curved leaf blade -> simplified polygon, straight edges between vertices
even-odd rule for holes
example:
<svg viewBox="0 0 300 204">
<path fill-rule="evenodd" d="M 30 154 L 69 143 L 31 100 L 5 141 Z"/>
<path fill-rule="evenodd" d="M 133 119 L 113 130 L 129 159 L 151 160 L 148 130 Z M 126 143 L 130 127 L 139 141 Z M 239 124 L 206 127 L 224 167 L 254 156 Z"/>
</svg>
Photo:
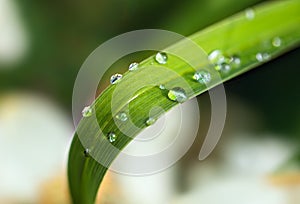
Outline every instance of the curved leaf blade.
<svg viewBox="0 0 300 204">
<path fill-rule="evenodd" d="M 240 67 L 231 71 L 227 74 L 221 75 L 223 83 L 228 80 L 264 63 L 267 60 L 257 61 L 257 53 L 267 53 L 271 56 L 268 60 L 284 53 L 299 45 L 300 39 L 300 2 L 297 0 L 290 1 L 273 2 L 264 4 L 254 8 L 255 14 L 255 18 L 251 20 L 247 19 L 244 12 L 236 15 L 191 36 L 190 39 L 202 47 L 205 52 L 209 53 L 216 49 L 221 50 L 229 56 L 238 55 L 241 60 Z M 81 143 L 76 133 L 70 149 L 68 168 L 69 184 L 72 197 L 74 203 L 94 203 L 98 188 L 107 170 L 108 169 L 100 164 L 91 157 L 85 157 L 84 152 L 85 148 Z M 105 149 L 106 135 L 108 132 L 113 131 L 118 135 L 118 139 L 114 144 L 115 147 L 121 150 L 133 139 L 123 134 L 118 128 L 113 119 L 116 113 L 112 113 L 111 104 L 112 99 L 116 86 L 109 86 L 94 102 L 97 121 L 103 133 L 99 135 L 100 134 L 89 130 L 92 125 L 98 125 L 93 123 L 87 118 L 83 119 L 78 127 L 77 132 L 86 132 L 86 137 L 90 138 L 94 155 L 100 155 L 104 158 L 107 165 L 111 164 L 112 159 L 116 157 L 118 152 L 110 152 Z M 146 127 L 145 121 L 149 116 L 149 112 L 152 108 L 157 106 L 161 107 L 166 111 L 178 104 L 169 100 L 166 96 L 166 92 L 162 92 L 157 86 L 145 87 L 136 93 L 132 100 L 120 100 L 127 97 L 125 92 L 121 97 L 116 108 L 120 110 L 127 105 L 129 106 L 130 117 L 135 126 L 139 127 L 140 129 L 131 128 L 131 126 L 127 127 L 126 132 L 133 136 L 137 135 L 141 129 Z M 169 85 L 169 87 L 177 86 L 181 77 L 185 79 L 194 92 L 193 96 L 198 95 L 219 84 L 219 82 L 212 85 L 208 88 L 192 80 L 193 68 L 174 56 L 170 56 L 168 63 L 168 67 L 172 67 L 172 71 L 178 73 L 178 78 L 166 76 L 166 73 L 152 73 L 152 77 L 158 81 Z M 135 86 L 144 85 L 143 81 L 149 74 L 149 70 L 142 69 L 137 73 L 127 73 L 120 83 L 129 84 L 133 82 Z M 179 43 L 174 48 L 175 50 L 177 46 L 179 52 L 189 53 L 190 49 Z M 283 44 L 280 46 L 272 46 L 272 40 L 279 36 Z M 154 61 L 152 56 L 139 64 L 141 67 L 149 65 Z M 193 56 L 197 57 L 196 53 L 190 53 Z M 128 90 L 133 87 L 128 85 Z M 161 112 L 155 116 L 160 116 Z"/>
</svg>

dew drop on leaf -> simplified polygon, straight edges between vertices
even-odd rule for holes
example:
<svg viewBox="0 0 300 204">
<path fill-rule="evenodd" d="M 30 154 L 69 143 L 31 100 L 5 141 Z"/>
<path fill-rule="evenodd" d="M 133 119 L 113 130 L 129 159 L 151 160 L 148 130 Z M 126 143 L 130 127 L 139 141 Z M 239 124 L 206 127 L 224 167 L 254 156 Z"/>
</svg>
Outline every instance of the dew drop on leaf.
<svg viewBox="0 0 300 204">
<path fill-rule="evenodd" d="M 256 59 L 260 62 L 266 61 L 270 59 L 270 55 L 267 53 L 257 53 L 256 55 Z"/>
<path fill-rule="evenodd" d="M 219 64 L 224 62 L 229 63 L 232 61 L 232 57 L 227 56 L 220 50 L 213 50 L 208 56 L 209 61 L 213 64 Z"/>
<path fill-rule="evenodd" d="M 110 79 L 110 83 L 112 84 L 116 84 L 117 83 L 121 80 L 123 76 L 121 74 L 115 73 L 117 74 L 112 75 Z"/>
<path fill-rule="evenodd" d="M 222 52 L 223 51 L 217 50 L 213 50 L 208 56 L 209 61 L 213 64 L 217 64 L 221 63 L 225 61 L 225 58 Z"/>
<path fill-rule="evenodd" d="M 210 82 L 211 78 L 211 76 L 209 72 L 204 70 L 199 71 L 195 72 L 194 76 L 193 74 L 193 79 L 197 81 L 202 84 L 206 84 L 206 83 Z"/>
<path fill-rule="evenodd" d="M 264 61 L 263 60 L 263 58 L 262 53 L 257 53 L 256 55 L 256 59 L 260 62 Z"/>
<path fill-rule="evenodd" d="M 229 72 L 231 68 L 230 64 L 224 62 L 216 65 L 215 64 L 215 69 L 220 72 L 225 73 Z"/>
<path fill-rule="evenodd" d="M 146 125 L 148 126 L 153 125 L 156 121 L 156 119 L 152 117 L 149 117 L 146 121 Z"/>
<path fill-rule="evenodd" d="M 255 13 L 253 9 L 250 8 L 245 11 L 245 15 L 248 20 L 253 20 L 255 17 Z"/>
<path fill-rule="evenodd" d="M 263 61 L 262 53 L 257 53 L 256 55 L 256 59 L 261 62 Z"/>
<path fill-rule="evenodd" d="M 121 112 L 116 115 L 116 119 L 117 119 L 123 122 L 127 121 L 128 118 L 126 113 L 125 112 Z"/>
<path fill-rule="evenodd" d="M 241 60 L 239 56 L 235 55 L 232 57 L 232 62 L 233 66 L 237 67 L 240 66 L 241 62 Z"/>
<path fill-rule="evenodd" d="M 263 53 L 263 59 L 265 60 L 269 60 L 270 58 L 270 54 L 266 53 Z"/>
<path fill-rule="evenodd" d="M 140 65 L 136 62 L 134 62 L 130 64 L 128 69 L 130 70 L 128 71 L 134 71 L 138 69 L 138 65 Z"/>
<path fill-rule="evenodd" d="M 90 150 L 88 148 L 84 150 L 84 153 L 85 157 L 89 157 L 90 155 Z"/>
<path fill-rule="evenodd" d="M 115 133 L 114 132 L 110 132 L 109 134 L 108 132 L 107 138 L 110 143 L 112 143 L 116 141 L 117 137 Z"/>
<path fill-rule="evenodd" d="M 165 90 L 166 89 L 164 85 L 162 84 L 160 86 L 159 84 L 159 88 L 162 90 Z"/>
<path fill-rule="evenodd" d="M 169 90 L 168 94 L 168 98 L 173 101 L 178 101 L 176 102 L 182 103 L 186 101 L 187 99 L 187 95 L 184 89 L 180 87 L 174 87 L 176 88 L 171 88 L 173 89 Z"/>
<path fill-rule="evenodd" d="M 282 41 L 280 37 L 275 37 L 274 39 L 273 37 L 272 44 L 274 47 L 280 47 L 282 43 Z"/>
<path fill-rule="evenodd" d="M 217 71 L 224 72 L 224 73 L 229 71 L 231 69 L 231 65 L 229 65 L 233 62 L 234 58 L 233 57 L 229 57 L 223 54 L 223 52 L 219 50 L 215 50 L 211 52 L 208 57 L 209 60 L 214 66 Z"/>
<path fill-rule="evenodd" d="M 89 106 L 88 106 L 84 107 L 84 109 L 82 111 L 82 116 L 85 117 L 90 117 L 92 114 L 92 108 Z"/>
<path fill-rule="evenodd" d="M 164 52 L 158 52 L 155 57 L 156 62 L 158 62 L 160 64 L 166 64 L 167 63 L 168 57 L 166 53 Z"/>
</svg>

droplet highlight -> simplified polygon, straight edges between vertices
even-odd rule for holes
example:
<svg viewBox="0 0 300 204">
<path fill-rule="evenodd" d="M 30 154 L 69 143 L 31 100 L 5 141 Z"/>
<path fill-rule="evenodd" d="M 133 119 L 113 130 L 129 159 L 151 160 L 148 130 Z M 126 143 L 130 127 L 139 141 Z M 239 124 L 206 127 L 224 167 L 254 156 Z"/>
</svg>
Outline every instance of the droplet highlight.
<svg viewBox="0 0 300 204">
<path fill-rule="evenodd" d="M 232 68 L 237 68 L 239 67 L 241 63 L 241 59 L 236 55 L 230 56 L 225 55 L 221 50 L 214 50 L 208 55 L 208 59 L 214 66 L 215 70 L 225 73 L 229 72 L 231 69 Z"/>
<path fill-rule="evenodd" d="M 241 62 L 241 60 L 239 56 L 235 55 L 233 56 L 232 57 L 232 64 L 236 67 L 240 66 Z"/>
<path fill-rule="evenodd" d="M 245 14 L 246 18 L 249 20 L 253 20 L 255 17 L 255 11 L 252 9 L 246 9 Z"/>
<path fill-rule="evenodd" d="M 261 62 L 263 61 L 262 53 L 257 53 L 256 55 L 256 59 Z"/>
<path fill-rule="evenodd" d="M 181 103 L 185 102 L 188 98 L 187 99 L 187 95 L 184 89 L 180 87 L 174 87 L 176 88 L 171 88 L 173 89 L 169 90 L 168 94 L 168 98 L 173 101 L 177 101 L 177 102 Z"/>
<path fill-rule="evenodd" d="M 216 65 L 215 64 L 215 69 L 220 72 L 226 73 L 230 71 L 231 67 L 231 65 L 227 63 L 224 62 Z"/>
<path fill-rule="evenodd" d="M 120 121 L 124 122 L 128 120 L 128 116 L 127 115 L 125 112 L 121 112 L 116 115 L 116 119 L 118 119 Z"/>
<path fill-rule="evenodd" d="M 84 109 L 82 111 L 82 116 L 85 117 L 90 117 L 92 114 L 92 108 L 89 106 L 88 106 L 84 107 Z"/>
<path fill-rule="evenodd" d="M 263 53 L 263 59 L 265 60 L 269 60 L 271 58 L 270 54 L 266 53 Z"/>
<path fill-rule="evenodd" d="M 134 62 L 130 64 L 128 69 L 130 70 L 128 71 L 134 71 L 138 69 L 139 64 L 136 62 Z"/>
<path fill-rule="evenodd" d="M 193 74 L 193 79 L 197 81 L 202 84 L 208 84 L 206 83 L 210 82 L 211 78 L 211 76 L 209 72 L 204 70 L 199 71 L 195 72 L 194 76 Z"/>
<path fill-rule="evenodd" d="M 109 134 L 108 132 L 107 138 L 110 143 L 112 143 L 116 141 L 117 137 L 115 133 L 114 132 L 110 132 Z"/>
<path fill-rule="evenodd" d="M 89 157 L 90 155 L 90 150 L 88 148 L 84 150 L 84 155 L 85 157 Z"/>
<path fill-rule="evenodd" d="M 113 84 L 115 84 L 119 82 L 122 78 L 123 77 L 122 74 L 115 73 L 117 74 L 112 75 L 110 79 L 110 83 Z"/>
<path fill-rule="evenodd" d="M 280 37 L 275 37 L 274 39 L 273 37 L 272 44 L 274 47 L 280 47 L 282 45 L 282 41 Z"/>
<path fill-rule="evenodd" d="M 164 52 L 158 52 L 155 57 L 156 62 L 158 62 L 160 64 L 166 64 L 167 63 L 168 57 L 166 53 Z"/>
<path fill-rule="evenodd" d="M 213 64 L 217 64 L 221 63 L 225 61 L 225 58 L 222 52 L 223 51 L 217 50 L 213 50 L 208 56 L 209 61 Z"/>
<path fill-rule="evenodd" d="M 270 55 L 267 53 L 257 53 L 256 55 L 256 59 L 260 62 L 266 61 L 270 59 Z"/>
<path fill-rule="evenodd" d="M 148 126 L 153 125 L 156 121 L 156 119 L 152 117 L 149 117 L 146 121 L 146 125 Z"/>
<path fill-rule="evenodd" d="M 162 90 L 165 90 L 166 89 L 164 85 L 162 84 L 160 86 L 159 84 L 159 88 Z"/>
</svg>

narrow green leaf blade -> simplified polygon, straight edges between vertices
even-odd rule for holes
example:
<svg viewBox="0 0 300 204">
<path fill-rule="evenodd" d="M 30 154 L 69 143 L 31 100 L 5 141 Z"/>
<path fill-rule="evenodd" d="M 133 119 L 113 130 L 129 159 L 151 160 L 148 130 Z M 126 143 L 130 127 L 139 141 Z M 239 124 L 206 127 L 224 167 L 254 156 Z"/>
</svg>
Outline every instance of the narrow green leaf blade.
<svg viewBox="0 0 300 204">
<path fill-rule="evenodd" d="M 89 118 L 83 118 L 79 125 L 71 146 L 69 157 L 68 169 L 69 183 L 71 195 L 74 203 L 87 204 L 94 203 L 98 188 L 108 168 L 101 165 L 91 157 L 85 157 L 84 152 L 85 148 L 79 139 L 77 133 L 84 132 L 89 141 L 93 145 L 89 147 L 95 156 L 104 158 L 107 165 L 111 164 L 112 160 L 117 156 L 117 152 L 107 150 L 105 145 L 107 141 L 106 134 L 113 131 L 118 135 L 118 140 L 112 145 L 121 150 L 131 141 L 131 138 L 138 134 L 142 129 L 148 127 L 145 123 L 151 109 L 158 106 L 162 108 L 166 111 L 179 104 L 166 98 L 167 92 L 162 91 L 156 86 L 151 86 L 145 87 L 137 92 L 128 100 L 126 93 L 138 86 L 142 86 L 149 75 L 159 83 L 163 83 L 170 87 L 179 86 L 181 78 L 185 79 L 188 84 L 192 89 L 191 97 L 198 95 L 217 85 L 221 82 L 213 83 L 208 87 L 195 82 L 192 78 L 194 69 L 177 57 L 170 56 L 168 62 L 168 67 L 178 74 L 177 78 L 162 71 L 151 72 L 145 68 L 133 73 L 126 73 L 119 84 L 127 87 L 126 92 L 119 94 L 115 109 L 121 110 L 128 105 L 130 118 L 135 126 L 139 127 L 139 129 L 133 128 L 129 125 L 123 126 L 131 137 L 127 136 L 120 131 L 114 121 L 115 113 L 112 113 L 111 105 L 112 99 L 116 86 L 110 86 L 97 98 L 94 104 L 97 120 L 103 133 L 91 131 L 95 125 Z M 222 83 L 290 50 L 299 45 L 300 39 L 300 0 L 290 0 L 288 1 L 273 1 L 256 7 L 249 11 L 250 19 L 246 17 L 246 12 L 240 13 L 193 35 L 190 38 L 200 46 L 207 53 L 217 49 L 229 56 L 238 56 L 241 63 L 237 69 L 233 69 L 225 74 L 221 74 Z M 193 53 L 184 43 L 180 42 L 172 46 L 173 50 L 197 57 L 197 53 Z M 153 56 L 140 63 L 140 67 L 146 66 L 154 62 Z M 280 37 L 280 47 L 273 41 Z M 156 117 L 159 117 L 162 112 L 158 112 Z M 253 20 L 251 16 L 254 15 Z"/>
</svg>

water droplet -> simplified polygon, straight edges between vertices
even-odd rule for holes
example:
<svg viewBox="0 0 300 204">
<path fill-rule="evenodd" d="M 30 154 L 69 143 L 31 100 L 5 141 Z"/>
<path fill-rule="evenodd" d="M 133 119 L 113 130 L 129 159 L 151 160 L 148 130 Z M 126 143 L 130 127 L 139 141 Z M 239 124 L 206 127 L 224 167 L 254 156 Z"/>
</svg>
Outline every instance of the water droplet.
<svg viewBox="0 0 300 204">
<path fill-rule="evenodd" d="M 148 126 L 153 125 L 156 121 L 156 119 L 152 117 L 149 117 L 146 121 L 146 125 Z"/>
<path fill-rule="evenodd" d="M 138 69 L 138 65 L 140 65 L 136 62 L 134 62 L 130 64 L 129 67 L 129 71 L 134 71 Z"/>
<path fill-rule="evenodd" d="M 84 107 L 84 109 L 82 111 L 82 116 L 85 117 L 90 117 L 92 114 L 92 108 L 89 106 L 88 106 Z"/>
<path fill-rule="evenodd" d="M 274 39 L 273 37 L 272 44 L 274 47 L 280 47 L 282 43 L 282 41 L 280 37 L 275 37 Z"/>
<path fill-rule="evenodd" d="M 90 150 L 88 148 L 84 150 L 84 153 L 85 157 L 89 157 L 90 155 Z"/>
<path fill-rule="evenodd" d="M 224 62 L 225 58 L 222 52 L 223 51 L 217 50 L 215 50 L 211 52 L 208 56 L 209 61 L 214 64 L 216 64 Z"/>
<path fill-rule="evenodd" d="M 168 98 L 171 100 L 176 101 L 180 103 L 182 103 L 186 101 L 187 100 L 187 96 L 185 90 L 183 88 L 179 87 L 174 87 L 176 88 L 171 88 L 173 89 L 169 90 L 168 94 Z"/>
<path fill-rule="evenodd" d="M 222 51 L 218 50 L 214 50 L 209 54 L 208 58 L 210 61 L 214 66 L 217 71 L 226 72 L 228 72 L 231 68 L 230 64 L 233 63 L 234 58 L 233 57 L 229 57 L 223 54 Z"/>
<path fill-rule="evenodd" d="M 168 59 L 168 57 L 166 53 L 162 52 L 158 52 L 155 57 L 155 60 L 160 64 L 166 64 Z"/>
<path fill-rule="evenodd" d="M 256 55 L 256 59 L 261 62 L 263 61 L 263 58 L 262 53 L 257 53 Z"/>
<path fill-rule="evenodd" d="M 267 53 L 257 53 L 256 55 L 256 59 L 260 62 L 266 61 L 270 59 L 270 55 Z"/>
<path fill-rule="evenodd" d="M 202 71 L 198 71 L 193 75 L 193 79 L 197 81 L 202 84 L 206 84 L 207 83 L 211 80 L 211 76 L 209 72 L 204 70 L 200 70 Z"/>
<path fill-rule="evenodd" d="M 109 134 L 108 132 L 107 138 L 111 144 L 112 143 L 115 142 L 117 138 L 116 134 L 114 132 L 110 132 Z"/>
<path fill-rule="evenodd" d="M 121 80 L 123 76 L 121 74 L 115 73 L 117 74 L 112 75 L 110 79 L 110 83 L 113 84 L 115 84 Z"/>
<path fill-rule="evenodd" d="M 165 90 L 166 89 L 165 86 L 161 84 L 160 86 L 159 84 L 159 87 L 161 90 Z"/>
<path fill-rule="evenodd" d="M 270 59 L 270 55 L 267 53 L 263 53 L 263 59 L 265 60 L 269 60 Z"/>
<path fill-rule="evenodd" d="M 236 66 L 239 66 L 241 63 L 241 59 L 236 55 L 235 54 L 232 58 L 232 64 Z"/>
<path fill-rule="evenodd" d="M 209 61 L 213 64 L 215 65 L 217 64 L 226 63 L 230 63 L 232 60 L 232 58 L 225 55 L 224 55 L 222 51 L 218 50 L 215 50 L 211 52 L 208 56 Z"/>
<path fill-rule="evenodd" d="M 116 119 L 117 119 L 123 122 L 127 121 L 128 118 L 126 113 L 125 112 L 121 112 L 116 115 Z"/>
<path fill-rule="evenodd" d="M 215 69 L 218 71 L 225 73 L 229 72 L 231 68 L 232 67 L 228 64 L 224 62 L 225 63 L 222 63 L 215 65 Z"/>
<path fill-rule="evenodd" d="M 246 9 L 245 14 L 246 18 L 249 20 L 253 20 L 255 17 L 255 13 L 253 9 Z"/>
</svg>

